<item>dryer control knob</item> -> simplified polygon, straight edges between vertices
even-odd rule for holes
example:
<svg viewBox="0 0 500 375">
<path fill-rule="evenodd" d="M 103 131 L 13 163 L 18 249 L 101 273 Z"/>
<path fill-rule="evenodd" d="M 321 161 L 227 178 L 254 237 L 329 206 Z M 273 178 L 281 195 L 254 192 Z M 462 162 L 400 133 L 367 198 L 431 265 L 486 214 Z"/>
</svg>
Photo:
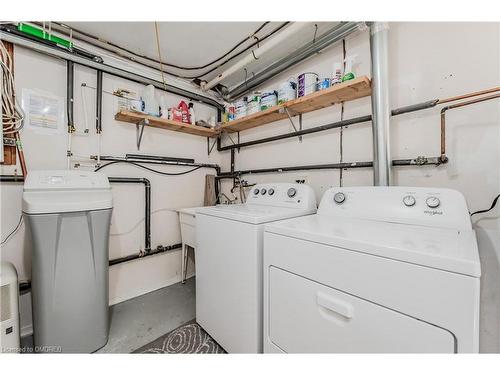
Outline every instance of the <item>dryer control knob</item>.
<svg viewBox="0 0 500 375">
<path fill-rule="evenodd" d="M 261 190 L 261 194 L 264 195 L 265 195 L 267 190 L 264 188 L 262 189 Z"/>
<path fill-rule="evenodd" d="M 403 198 L 403 202 L 405 206 L 410 207 L 414 206 L 416 204 L 416 200 L 413 195 L 408 195 Z"/>
<path fill-rule="evenodd" d="M 272 188 L 271 188 L 268 190 L 268 194 L 271 195 L 275 194 L 274 193 L 274 189 Z"/>
<path fill-rule="evenodd" d="M 254 195 L 258 195 L 259 193 L 259 189 L 254 189 Z"/>
<path fill-rule="evenodd" d="M 295 188 L 289 188 L 287 192 L 287 194 L 289 198 L 293 198 L 296 195 L 297 191 Z"/>
<path fill-rule="evenodd" d="M 435 208 L 439 207 L 440 203 L 440 202 L 439 198 L 435 197 L 430 197 L 426 199 L 426 203 L 429 208 Z"/>
<path fill-rule="evenodd" d="M 345 201 L 346 197 L 344 193 L 340 192 L 339 192 L 334 195 L 334 200 L 337 204 L 341 204 Z"/>
</svg>

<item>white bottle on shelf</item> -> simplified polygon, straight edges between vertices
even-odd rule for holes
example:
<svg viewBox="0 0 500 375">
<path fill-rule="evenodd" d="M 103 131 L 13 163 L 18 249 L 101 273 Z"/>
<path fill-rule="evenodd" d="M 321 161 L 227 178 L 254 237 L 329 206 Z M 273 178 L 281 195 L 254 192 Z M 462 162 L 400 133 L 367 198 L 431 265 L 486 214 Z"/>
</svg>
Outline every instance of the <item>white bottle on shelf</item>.
<svg viewBox="0 0 500 375">
<path fill-rule="evenodd" d="M 144 104 L 144 112 L 150 115 L 154 116 L 159 117 L 159 104 L 157 99 L 155 95 L 155 89 L 153 85 L 149 85 L 145 88 L 143 96 Z"/>
</svg>

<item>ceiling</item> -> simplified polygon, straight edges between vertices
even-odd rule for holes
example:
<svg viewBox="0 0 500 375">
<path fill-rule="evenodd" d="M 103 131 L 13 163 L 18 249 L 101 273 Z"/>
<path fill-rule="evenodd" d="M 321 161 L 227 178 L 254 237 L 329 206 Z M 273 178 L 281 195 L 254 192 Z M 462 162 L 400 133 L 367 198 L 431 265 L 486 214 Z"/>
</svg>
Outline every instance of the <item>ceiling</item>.
<svg viewBox="0 0 500 375">
<path fill-rule="evenodd" d="M 210 62 L 225 54 L 239 42 L 255 32 L 265 22 L 159 22 L 158 27 L 162 61 L 184 67 L 200 66 Z M 158 60 L 158 54 L 154 22 L 67 22 L 69 26 L 124 48 L 137 54 Z M 338 22 L 310 22 L 305 31 L 281 44 L 263 57 L 249 65 L 246 72 L 243 70 L 221 82 L 230 88 L 244 81 L 246 75 L 250 75 L 263 69 L 271 63 L 287 55 L 303 45 L 312 41 L 315 33 L 319 36 L 326 31 L 335 26 Z M 209 80 L 235 62 L 247 55 L 249 51 L 243 53 L 225 65 L 207 74 L 207 70 L 218 65 L 214 64 L 207 68 L 198 70 L 186 70 L 169 67 L 163 67 L 168 71 L 175 74 L 191 77 L 202 75 L 204 80 Z M 279 27 L 284 22 L 269 22 L 256 35 L 261 38 Z M 250 39 L 237 48 L 229 57 L 246 48 L 256 40 Z M 158 68 L 158 64 L 152 63 Z"/>
</svg>

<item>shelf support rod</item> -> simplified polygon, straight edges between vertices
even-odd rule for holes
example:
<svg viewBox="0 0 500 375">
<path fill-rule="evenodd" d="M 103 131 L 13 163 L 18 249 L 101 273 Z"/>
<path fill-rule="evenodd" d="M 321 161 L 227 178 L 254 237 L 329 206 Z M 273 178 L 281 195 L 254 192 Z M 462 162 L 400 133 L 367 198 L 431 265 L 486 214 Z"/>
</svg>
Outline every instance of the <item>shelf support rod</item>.
<svg viewBox="0 0 500 375">
<path fill-rule="evenodd" d="M 140 150 L 140 147 L 142 140 L 144 129 L 145 126 L 150 124 L 149 123 L 148 119 L 144 119 L 137 123 L 136 124 L 136 128 L 137 146 L 137 150 Z"/>
<path fill-rule="evenodd" d="M 207 137 L 207 147 L 208 155 L 210 155 L 213 150 L 215 145 L 216 145 L 217 141 L 217 138 L 215 138 L 213 143 L 214 144 L 210 145 L 210 137 Z"/>
<path fill-rule="evenodd" d="M 296 134 L 298 131 L 298 130 L 292 118 L 292 116 L 289 111 L 287 107 L 284 107 L 283 110 L 287 115 L 290 122 Z M 302 114 L 299 114 L 299 130 L 302 130 Z M 299 142 L 302 142 L 302 136 L 298 136 Z"/>
</svg>

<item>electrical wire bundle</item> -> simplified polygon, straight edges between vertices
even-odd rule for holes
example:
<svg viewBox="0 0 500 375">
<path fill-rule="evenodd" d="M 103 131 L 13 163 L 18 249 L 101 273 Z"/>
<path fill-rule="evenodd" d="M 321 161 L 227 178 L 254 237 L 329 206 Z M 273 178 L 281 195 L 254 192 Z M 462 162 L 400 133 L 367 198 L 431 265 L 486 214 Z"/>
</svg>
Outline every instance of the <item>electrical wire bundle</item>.
<svg viewBox="0 0 500 375">
<path fill-rule="evenodd" d="M 0 63 L 2 71 L 2 84 L 1 88 L 2 106 L 2 112 L 3 134 L 10 134 L 18 132 L 23 126 L 25 115 L 16 97 L 14 87 L 14 78 L 12 70 L 13 68 L 13 63 L 9 53 L 2 41 L 0 41 L 0 52 L 1 56 Z"/>
</svg>

